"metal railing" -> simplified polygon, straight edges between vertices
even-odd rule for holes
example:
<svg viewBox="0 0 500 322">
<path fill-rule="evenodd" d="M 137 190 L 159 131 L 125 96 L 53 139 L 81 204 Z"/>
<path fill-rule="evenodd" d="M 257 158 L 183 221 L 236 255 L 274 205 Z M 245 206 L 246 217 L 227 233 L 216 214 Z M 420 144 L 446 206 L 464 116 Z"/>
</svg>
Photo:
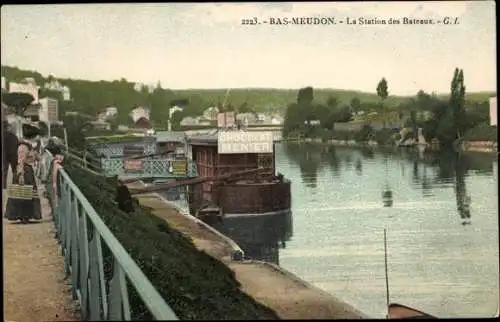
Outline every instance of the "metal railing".
<svg viewBox="0 0 500 322">
<path fill-rule="evenodd" d="M 158 320 L 178 320 L 176 315 L 106 225 L 77 186 L 73 182 L 66 171 L 62 168 L 58 172 L 57 191 L 52 191 L 52 182 L 50 178 L 47 183 L 47 190 L 53 209 L 53 216 L 57 232 L 55 237 L 60 241 L 62 254 L 64 258 L 66 277 L 71 279 L 72 298 L 80 303 L 81 320 L 131 320 L 131 312 L 127 287 L 127 279 L 142 300 L 154 318 Z M 112 257 L 113 275 L 109 283 L 105 280 L 103 252 L 103 242 L 108 249 Z M 47 151 L 44 158 L 45 173 L 50 173 L 52 157 Z"/>
</svg>

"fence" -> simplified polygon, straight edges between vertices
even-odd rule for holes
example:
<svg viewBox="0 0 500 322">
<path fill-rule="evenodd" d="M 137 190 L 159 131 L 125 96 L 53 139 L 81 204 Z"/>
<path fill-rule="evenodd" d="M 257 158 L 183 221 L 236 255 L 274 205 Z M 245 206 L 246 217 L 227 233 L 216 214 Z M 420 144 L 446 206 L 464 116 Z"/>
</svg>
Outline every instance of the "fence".
<svg viewBox="0 0 500 322">
<path fill-rule="evenodd" d="M 58 174 L 57 187 L 58 191 L 52 191 L 52 183 L 49 177 L 47 191 L 53 207 L 53 216 L 57 232 L 57 237 L 60 242 L 67 277 L 71 279 L 71 287 L 73 299 L 79 301 L 82 320 L 131 320 L 127 286 L 127 279 L 156 320 L 179 320 L 175 314 L 134 261 L 104 223 L 83 194 L 73 182 L 65 170 L 61 168 Z M 113 258 L 113 276 L 109 282 L 105 280 L 102 242 L 108 248 Z M 49 173 L 52 157 L 48 151 L 44 156 L 45 174 Z"/>
</svg>

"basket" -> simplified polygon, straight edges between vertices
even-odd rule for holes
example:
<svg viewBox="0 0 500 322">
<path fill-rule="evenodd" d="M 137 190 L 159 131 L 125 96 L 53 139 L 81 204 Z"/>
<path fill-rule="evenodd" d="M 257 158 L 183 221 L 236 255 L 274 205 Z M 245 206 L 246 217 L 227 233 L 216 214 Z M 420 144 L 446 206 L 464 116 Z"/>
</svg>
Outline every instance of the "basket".
<svg viewBox="0 0 500 322">
<path fill-rule="evenodd" d="M 38 194 L 37 192 L 32 185 L 26 185 L 12 184 L 7 187 L 7 193 L 9 198 L 17 199 L 30 200 L 34 198 L 38 198 Z"/>
</svg>

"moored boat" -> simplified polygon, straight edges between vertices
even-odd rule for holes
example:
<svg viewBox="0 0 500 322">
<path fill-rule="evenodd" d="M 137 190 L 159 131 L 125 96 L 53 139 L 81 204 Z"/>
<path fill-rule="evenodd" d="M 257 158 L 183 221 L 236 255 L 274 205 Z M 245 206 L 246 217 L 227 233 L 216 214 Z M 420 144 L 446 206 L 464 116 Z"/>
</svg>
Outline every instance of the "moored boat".
<svg viewBox="0 0 500 322">
<path fill-rule="evenodd" d="M 276 172 L 273 134 L 269 132 L 251 132 L 235 130 L 218 130 L 207 134 L 195 135 L 188 138 L 188 154 L 196 165 L 199 179 L 207 178 L 207 180 L 190 186 L 189 197 L 190 212 L 195 214 L 202 205 L 210 204 L 221 209 L 222 213 L 226 216 L 267 215 L 289 212 L 291 207 L 291 182 Z M 246 171 L 250 171 L 246 175 L 241 173 Z M 240 173 L 238 177 L 232 176 Z M 221 180 L 217 179 L 226 176 Z"/>
<path fill-rule="evenodd" d="M 395 303 L 391 303 L 388 307 L 388 319 L 437 319 L 437 317 L 431 315 L 415 309 L 401 304 Z"/>
</svg>

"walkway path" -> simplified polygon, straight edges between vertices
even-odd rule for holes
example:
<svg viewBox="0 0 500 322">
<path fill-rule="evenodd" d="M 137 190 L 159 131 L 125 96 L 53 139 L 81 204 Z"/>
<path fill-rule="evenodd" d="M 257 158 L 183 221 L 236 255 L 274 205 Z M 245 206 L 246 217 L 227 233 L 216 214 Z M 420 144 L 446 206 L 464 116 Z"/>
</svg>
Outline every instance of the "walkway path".
<svg viewBox="0 0 500 322">
<path fill-rule="evenodd" d="M 43 219 L 40 223 L 22 224 L 6 221 L 2 215 L 3 227 L 4 291 L 4 321 L 17 321 L 21 322 L 40 321 L 77 321 L 78 317 L 73 309 L 68 285 L 64 279 L 64 267 L 59 245 L 54 237 L 54 227 L 48 202 L 44 197 L 42 201 Z M 4 190 L 4 197 L 2 210 L 5 209 L 6 199 Z"/>
</svg>

